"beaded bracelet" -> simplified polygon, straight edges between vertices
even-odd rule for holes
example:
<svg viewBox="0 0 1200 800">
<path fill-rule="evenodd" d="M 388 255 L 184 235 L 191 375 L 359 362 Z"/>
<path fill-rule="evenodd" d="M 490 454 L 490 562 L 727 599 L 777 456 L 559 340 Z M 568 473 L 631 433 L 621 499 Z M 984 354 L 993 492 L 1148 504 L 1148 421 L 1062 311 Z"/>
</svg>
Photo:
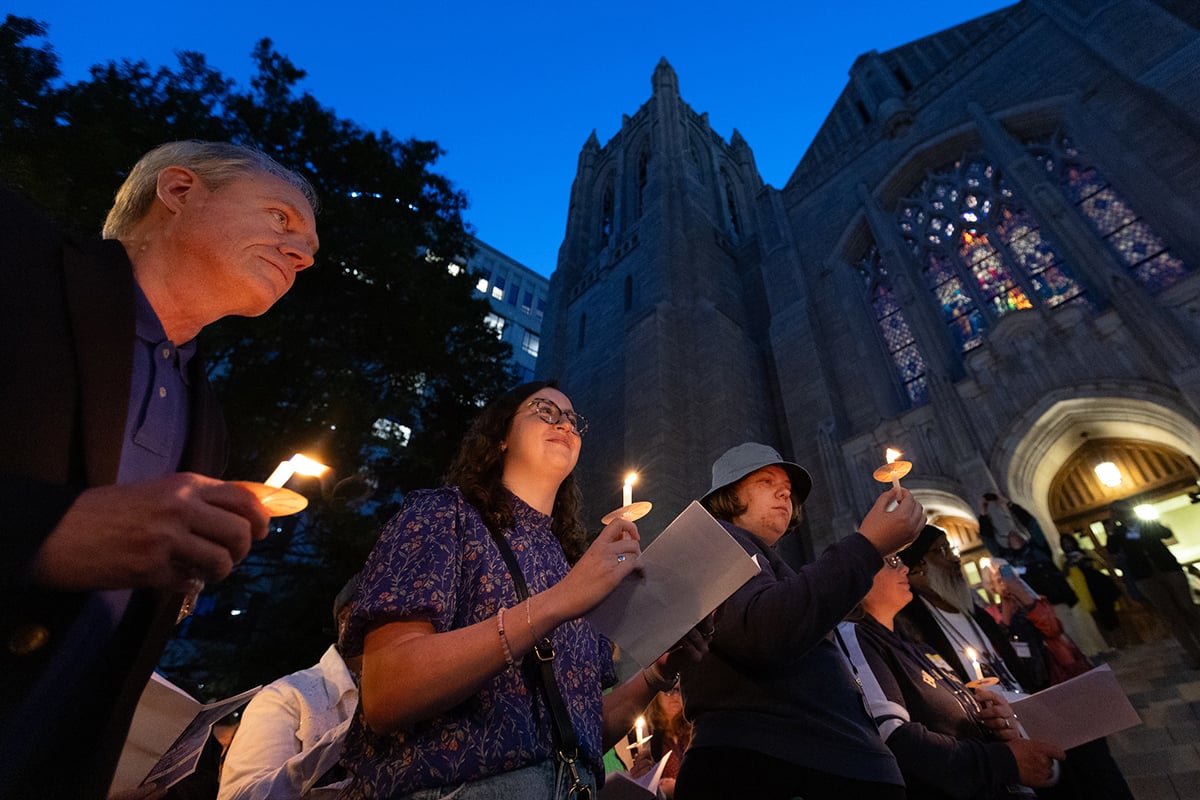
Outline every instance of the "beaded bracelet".
<svg viewBox="0 0 1200 800">
<path fill-rule="evenodd" d="M 511 668 L 515 666 L 512 652 L 505 632 L 504 623 L 504 607 L 500 607 L 497 615 L 498 623 L 498 630 L 507 666 Z"/>
</svg>

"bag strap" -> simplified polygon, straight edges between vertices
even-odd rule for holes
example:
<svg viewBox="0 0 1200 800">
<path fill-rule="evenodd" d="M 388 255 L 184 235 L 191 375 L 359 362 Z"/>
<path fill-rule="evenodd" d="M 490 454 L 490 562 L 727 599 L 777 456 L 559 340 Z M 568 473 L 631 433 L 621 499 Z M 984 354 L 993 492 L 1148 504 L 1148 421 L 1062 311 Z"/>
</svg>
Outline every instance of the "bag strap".
<svg viewBox="0 0 1200 800">
<path fill-rule="evenodd" d="M 574 761 L 578 756 L 578 738 L 561 695 L 553 669 L 554 650 L 552 639 L 548 635 L 534 646 L 533 652 L 540 665 L 540 682 L 551 715 L 559 753 L 574 773 Z M 501 554 L 512 577 L 519 603 L 525 601 L 529 596 L 528 588 L 515 555 L 502 533 L 489 527 L 489 531 Z M 536 685 L 538 671 L 529 671 Z"/>
</svg>

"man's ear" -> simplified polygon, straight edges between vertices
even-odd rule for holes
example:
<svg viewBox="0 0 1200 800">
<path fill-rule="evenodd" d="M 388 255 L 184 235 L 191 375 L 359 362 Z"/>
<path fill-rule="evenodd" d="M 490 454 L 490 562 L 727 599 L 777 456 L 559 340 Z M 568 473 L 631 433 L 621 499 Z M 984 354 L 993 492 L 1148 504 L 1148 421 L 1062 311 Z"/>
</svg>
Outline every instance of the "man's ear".
<svg viewBox="0 0 1200 800">
<path fill-rule="evenodd" d="M 202 184 L 197 174 L 191 170 L 181 166 L 169 166 L 160 171 L 157 178 L 156 191 L 157 197 L 172 214 L 177 213 L 186 204 L 193 189 Z"/>
</svg>

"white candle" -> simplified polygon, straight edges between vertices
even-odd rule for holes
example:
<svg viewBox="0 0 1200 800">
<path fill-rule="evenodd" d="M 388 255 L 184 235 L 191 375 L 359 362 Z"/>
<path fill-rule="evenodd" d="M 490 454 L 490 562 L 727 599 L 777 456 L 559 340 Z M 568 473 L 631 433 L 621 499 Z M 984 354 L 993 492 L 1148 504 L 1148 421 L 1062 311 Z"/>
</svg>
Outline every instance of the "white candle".
<svg viewBox="0 0 1200 800">
<path fill-rule="evenodd" d="M 885 451 L 886 464 L 893 464 L 902 454 L 902 452 L 889 448 Z M 899 478 L 893 473 L 892 483 L 895 489 L 900 489 Z"/>
<path fill-rule="evenodd" d="M 294 470 L 289 460 L 280 463 L 276 469 L 270 475 L 265 482 L 266 485 L 275 488 L 282 488 L 287 481 L 294 475 Z"/>
<path fill-rule="evenodd" d="M 645 741 L 643 736 L 645 725 L 644 717 L 639 716 L 636 720 L 635 725 L 636 737 L 636 741 L 639 746 Z"/>
<path fill-rule="evenodd" d="M 967 647 L 965 652 L 969 660 L 971 660 L 976 680 L 982 681 L 984 676 L 982 670 L 981 665 L 978 659 L 978 654 L 972 647 Z"/>
<path fill-rule="evenodd" d="M 625 478 L 623 486 L 623 506 L 628 506 L 632 504 L 632 487 L 638 478 L 637 473 L 631 471 Z"/>
</svg>

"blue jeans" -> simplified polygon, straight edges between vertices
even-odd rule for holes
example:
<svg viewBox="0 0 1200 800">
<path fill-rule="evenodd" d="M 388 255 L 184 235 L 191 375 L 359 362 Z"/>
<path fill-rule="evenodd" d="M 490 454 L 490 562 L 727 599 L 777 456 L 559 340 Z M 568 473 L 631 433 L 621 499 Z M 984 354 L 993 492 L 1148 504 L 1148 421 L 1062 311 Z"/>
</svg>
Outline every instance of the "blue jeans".
<svg viewBox="0 0 1200 800">
<path fill-rule="evenodd" d="M 565 771 L 554 758 L 517 770 L 483 778 L 458 785 L 420 790 L 394 798 L 394 800 L 511 800 L 516 797 L 522 800 L 561 800 L 566 797 L 571 782 Z M 597 796 L 595 782 L 586 767 L 576 764 L 581 780 L 592 788 L 592 798 Z"/>
</svg>

